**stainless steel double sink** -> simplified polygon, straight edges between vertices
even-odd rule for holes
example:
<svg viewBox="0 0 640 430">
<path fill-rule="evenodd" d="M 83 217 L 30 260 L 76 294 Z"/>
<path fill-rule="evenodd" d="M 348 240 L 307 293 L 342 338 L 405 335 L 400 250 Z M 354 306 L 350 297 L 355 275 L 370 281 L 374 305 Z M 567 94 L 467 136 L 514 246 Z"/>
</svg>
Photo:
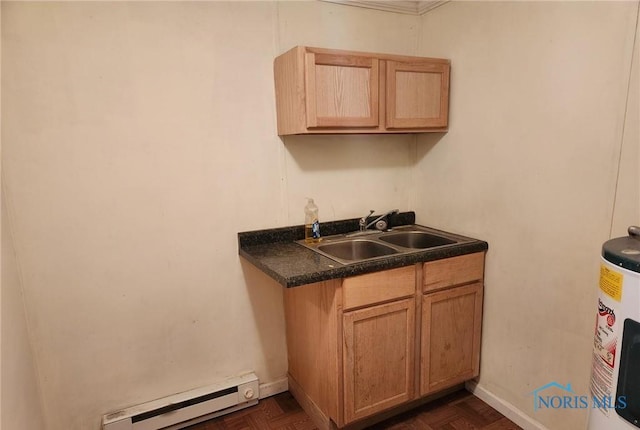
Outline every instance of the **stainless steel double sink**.
<svg viewBox="0 0 640 430">
<path fill-rule="evenodd" d="M 324 256 L 343 264 L 353 264 L 361 262 L 395 255 L 399 255 L 424 251 L 429 249 L 450 246 L 471 240 L 470 239 L 444 232 L 417 225 L 395 227 L 387 231 L 368 231 L 324 237 L 317 243 L 307 243 L 303 240 L 296 242 Z"/>
</svg>

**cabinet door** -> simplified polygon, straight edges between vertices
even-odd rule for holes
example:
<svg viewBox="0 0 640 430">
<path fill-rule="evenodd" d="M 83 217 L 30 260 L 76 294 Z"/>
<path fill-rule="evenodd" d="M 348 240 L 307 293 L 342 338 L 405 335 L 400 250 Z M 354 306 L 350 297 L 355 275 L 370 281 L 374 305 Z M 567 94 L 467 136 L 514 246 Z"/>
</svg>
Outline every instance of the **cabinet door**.
<svg viewBox="0 0 640 430">
<path fill-rule="evenodd" d="M 447 127 L 448 121 L 449 77 L 450 65 L 443 62 L 408 62 L 386 61 L 386 128 L 428 128 Z"/>
<path fill-rule="evenodd" d="M 331 127 L 375 127 L 379 124 L 378 109 L 378 98 L 379 68 L 378 59 L 370 57 L 306 52 L 305 60 L 306 123 L 308 128 Z"/>
<path fill-rule="evenodd" d="M 421 395 L 425 395 L 476 377 L 479 373 L 480 340 L 482 311 L 482 283 L 476 283 L 465 286 L 453 288 L 439 292 L 423 295 L 422 314 L 420 382 Z"/>
<path fill-rule="evenodd" d="M 393 406 L 401 404 L 414 398 L 415 299 L 411 298 L 349 312 L 343 314 L 343 327 L 344 339 L 343 356 L 345 423 L 369 416 Z"/>
</svg>

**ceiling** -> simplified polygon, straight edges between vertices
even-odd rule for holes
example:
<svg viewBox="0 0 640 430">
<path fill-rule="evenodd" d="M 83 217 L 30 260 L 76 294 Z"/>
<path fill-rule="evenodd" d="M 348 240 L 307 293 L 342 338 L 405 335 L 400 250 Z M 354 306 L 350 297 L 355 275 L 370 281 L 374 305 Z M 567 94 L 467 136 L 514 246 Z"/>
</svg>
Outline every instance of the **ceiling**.
<svg viewBox="0 0 640 430">
<path fill-rule="evenodd" d="M 450 0 L 430 1 L 379 1 L 357 0 L 320 0 L 328 2 L 343 4 L 353 6 L 399 13 L 415 15 L 421 15 L 428 11 L 437 7 L 449 1 Z"/>
</svg>

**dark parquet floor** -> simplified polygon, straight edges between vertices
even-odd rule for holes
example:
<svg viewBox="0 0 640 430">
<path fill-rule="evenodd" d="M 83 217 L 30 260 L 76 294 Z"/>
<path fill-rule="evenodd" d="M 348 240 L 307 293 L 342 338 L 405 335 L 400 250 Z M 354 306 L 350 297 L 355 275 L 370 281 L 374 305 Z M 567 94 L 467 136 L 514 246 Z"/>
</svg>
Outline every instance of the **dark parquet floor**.
<svg viewBox="0 0 640 430">
<path fill-rule="evenodd" d="M 377 430 L 520 430 L 522 429 L 479 399 L 466 391 L 462 390 L 382 422 L 369 428 Z M 262 400 L 255 406 L 221 417 L 189 427 L 188 430 L 316 430 L 310 418 L 301 408 L 288 391 Z"/>
</svg>

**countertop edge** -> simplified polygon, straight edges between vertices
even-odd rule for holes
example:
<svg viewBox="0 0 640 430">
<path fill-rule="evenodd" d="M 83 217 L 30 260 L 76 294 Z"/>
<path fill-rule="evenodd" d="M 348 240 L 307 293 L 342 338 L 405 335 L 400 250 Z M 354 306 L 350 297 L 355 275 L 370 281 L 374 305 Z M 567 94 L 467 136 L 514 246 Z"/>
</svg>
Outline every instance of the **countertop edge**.
<svg viewBox="0 0 640 430">
<path fill-rule="evenodd" d="M 335 279 L 349 277 L 421 263 L 484 251 L 488 251 L 488 242 L 474 239 L 468 242 L 413 253 L 387 257 L 383 259 L 372 260 L 350 265 L 344 265 L 331 261 L 325 257 L 320 257 L 328 262 L 335 263 L 337 267 L 324 268 L 304 273 L 287 276 L 282 274 L 266 263 L 264 259 L 259 258 L 250 251 L 260 248 L 260 251 L 264 251 L 264 247 L 270 244 L 265 244 L 239 247 L 239 255 L 284 287 L 289 288 Z M 292 252 L 310 255 L 318 258 L 313 252 L 293 242 L 289 243 L 280 242 L 278 246 L 283 247 Z"/>
</svg>

